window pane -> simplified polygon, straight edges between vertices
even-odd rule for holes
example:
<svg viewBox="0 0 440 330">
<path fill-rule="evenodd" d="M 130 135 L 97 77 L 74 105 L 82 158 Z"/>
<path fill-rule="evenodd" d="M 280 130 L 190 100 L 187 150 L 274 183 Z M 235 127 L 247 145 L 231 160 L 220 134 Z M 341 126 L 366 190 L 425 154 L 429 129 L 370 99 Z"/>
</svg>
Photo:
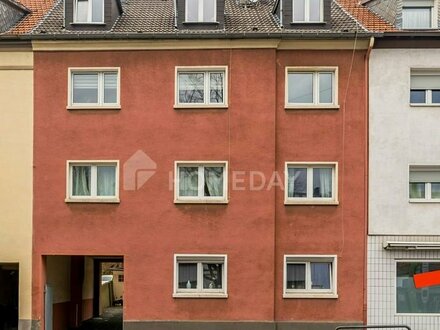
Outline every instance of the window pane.
<svg viewBox="0 0 440 330">
<path fill-rule="evenodd" d="M 72 166 L 72 196 L 91 196 L 91 191 L 90 189 L 91 185 L 91 166 Z"/>
<path fill-rule="evenodd" d="M 332 168 L 313 168 L 313 197 L 324 198 L 332 198 Z"/>
<path fill-rule="evenodd" d="M 288 103 L 313 103 L 313 73 L 288 73 Z"/>
<path fill-rule="evenodd" d="M 203 2 L 203 22 L 215 22 L 216 20 L 216 0 L 202 0 Z"/>
<path fill-rule="evenodd" d="M 437 302 L 440 301 L 440 295 L 439 286 L 433 286 L 420 289 L 415 289 L 413 275 L 415 274 L 433 271 L 440 270 L 440 263 L 420 262 L 398 262 L 397 265 L 396 293 L 397 313 L 440 313 L 440 304 Z"/>
<path fill-rule="evenodd" d="M 201 0 L 186 0 L 186 21 L 191 22 L 196 22 L 200 19 L 198 19 L 199 5 L 199 1 L 203 1 Z"/>
<path fill-rule="evenodd" d="M 432 183 L 431 186 L 431 198 L 436 199 L 440 198 L 440 183 Z"/>
<path fill-rule="evenodd" d="M 432 90 L 432 103 L 438 103 L 436 104 L 440 103 L 440 90 Z"/>
<path fill-rule="evenodd" d="M 116 170 L 115 166 L 97 166 L 97 196 L 115 196 L 115 180 Z"/>
<path fill-rule="evenodd" d="M 203 263 L 203 288 L 206 289 L 222 289 L 222 264 L 213 264 Z"/>
<path fill-rule="evenodd" d="M 178 266 L 178 288 L 181 289 L 196 289 L 197 287 L 197 263 L 179 263 Z"/>
<path fill-rule="evenodd" d="M 426 91 L 424 90 L 411 90 L 410 93 L 410 103 L 416 103 L 414 104 L 421 103 L 426 103 Z"/>
<path fill-rule="evenodd" d="M 322 20 L 321 17 L 321 0 L 309 0 L 309 21 L 314 22 L 319 22 Z"/>
<path fill-rule="evenodd" d="M 288 197 L 307 197 L 307 168 L 288 168 Z"/>
<path fill-rule="evenodd" d="M 204 196 L 223 196 L 223 167 L 205 167 L 204 170 L 205 185 L 204 186 Z"/>
<path fill-rule="evenodd" d="M 305 283 L 305 264 L 287 264 L 286 285 L 286 289 L 304 289 L 306 288 Z"/>
<path fill-rule="evenodd" d="M 103 22 L 103 1 L 105 0 L 92 0 L 92 22 Z"/>
<path fill-rule="evenodd" d="M 210 73 L 210 103 L 223 103 L 223 78 L 224 74 L 222 73 Z"/>
<path fill-rule="evenodd" d="M 307 0 L 293 0 L 293 21 L 296 22 L 301 22 L 305 21 L 305 1 Z"/>
<path fill-rule="evenodd" d="M 402 24 L 403 28 L 408 29 L 417 29 L 430 28 L 432 19 L 431 14 L 431 7 L 409 8 L 404 7 L 402 11 Z"/>
<path fill-rule="evenodd" d="M 73 74 L 73 103 L 89 103 L 94 104 L 98 103 L 98 74 Z"/>
<path fill-rule="evenodd" d="M 198 196 L 198 167 L 179 167 L 179 196 Z"/>
<path fill-rule="evenodd" d="M 76 5 L 76 22 L 87 22 L 88 20 L 88 0 L 77 0 Z"/>
<path fill-rule="evenodd" d="M 204 73 L 179 73 L 179 103 L 204 103 Z"/>
<path fill-rule="evenodd" d="M 310 264 L 311 270 L 311 288 L 314 289 L 330 289 L 331 287 L 330 285 L 331 263 L 327 262 L 314 262 Z"/>
<path fill-rule="evenodd" d="M 410 183 L 409 187 L 410 193 L 410 198 L 415 198 L 413 199 L 421 198 L 425 198 L 425 183 Z"/>
<path fill-rule="evenodd" d="M 332 85 L 333 75 L 332 73 L 319 73 L 319 103 L 332 103 L 333 101 L 333 89 Z"/>
<path fill-rule="evenodd" d="M 117 103 L 117 83 L 118 77 L 117 73 L 105 73 L 104 76 L 104 103 Z"/>
</svg>

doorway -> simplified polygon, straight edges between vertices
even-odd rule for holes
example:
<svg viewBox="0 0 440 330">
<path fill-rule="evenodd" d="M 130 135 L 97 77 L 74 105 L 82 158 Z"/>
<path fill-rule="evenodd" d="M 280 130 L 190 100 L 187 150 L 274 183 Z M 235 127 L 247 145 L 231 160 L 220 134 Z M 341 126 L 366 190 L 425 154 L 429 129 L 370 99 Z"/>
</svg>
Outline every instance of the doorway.
<svg viewBox="0 0 440 330">
<path fill-rule="evenodd" d="M 18 317 L 19 295 L 19 267 L 18 263 L 0 263 L 0 330 L 14 330 L 18 329 Z"/>
</svg>

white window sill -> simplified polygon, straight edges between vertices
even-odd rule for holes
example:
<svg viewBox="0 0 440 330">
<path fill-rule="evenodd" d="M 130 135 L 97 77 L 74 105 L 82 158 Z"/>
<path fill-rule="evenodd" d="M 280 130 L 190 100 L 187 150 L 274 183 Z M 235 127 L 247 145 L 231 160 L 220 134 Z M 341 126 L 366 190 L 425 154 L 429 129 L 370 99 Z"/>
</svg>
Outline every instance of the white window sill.
<svg viewBox="0 0 440 330">
<path fill-rule="evenodd" d="M 326 22 L 324 21 L 292 21 L 289 23 L 293 25 L 298 24 L 302 24 L 300 25 L 305 24 L 326 24 Z"/>
<path fill-rule="evenodd" d="M 410 106 L 413 107 L 440 107 L 440 103 L 434 103 L 430 104 L 424 103 L 410 103 Z"/>
<path fill-rule="evenodd" d="M 285 104 L 285 110 L 339 110 L 341 106 L 337 105 L 299 105 L 301 104 L 295 105 L 291 104 L 287 104 L 286 106 Z"/>
<path fill-rule="evenodd" d="M 183 24 L 210 24 L 215 25 L 220 23 L 217 21 L 184 21 Z"/>
<path fill-rule="evenodd" d="M 203 199 L 185 200 L 178 199 L 174 200 L 175 205 L 176 204 L 228 204 L 229 202 L 229 200 L 225 199 Z"/>
<path fill-rule="evenodd" d="M 96 26 L 96 25 L 100 26 L 104 26 L 107 24 L 104 22 L 73 22 L 69 24 L 72 25 L 92 25 Z"/>
<path fill-rule="evenodd" d="M 65 108 L 68 110 L 121 110 L 121 106 L 119 105 L 80 105 L 82 106 L 76 105 L 70 105 Z"/>
<path fill-rule="evenodd" d="M 111 204 L 120 203 L 120 199 L 115 197 L 113 198 L 66 198 L 65 201 L 67 203 L 106 203 Z"/>
<path fill-rule="evenodd" d="M 334 205 L 339 205 L 339 201 L 335 200 L 326 200 L 322 201 L 318 200 L 288 200 L 290 199 L 284 201 L 285 206 L 286 205 L 331 205 L 336 206 Z"/>
<path fill-rule="evenodd" d="M 173 296 L 173 298 L 208 298 L 213 299 L 211 298 L 218 299 L 223 299 L 228 298 L 228 294 L 226 293 L 174 293 Z"/>
<path fill-rule="evenodd" d="M 409 199 L 409 203 L 417 203 L 415 204 L 420 203 L 440 203 L 440 199 L 428 199 L 430 200 L 426 199 Z"/>
<path fill-rule="evenodd" d="M 338 294 L 334 293 L 284 293 L 283 296 L 284 299 L 299 299 L 297 298 L 306 299 L 336 299 L 338 298 Z"/>
<path fill-rule="evenodd" d="M 174 105 L 174 109 L 218 109 L 227 109 L 229 105 L 225 104 L 199 104 L 195 103 L 193 104 L 176 104 Z"/>
</svg>

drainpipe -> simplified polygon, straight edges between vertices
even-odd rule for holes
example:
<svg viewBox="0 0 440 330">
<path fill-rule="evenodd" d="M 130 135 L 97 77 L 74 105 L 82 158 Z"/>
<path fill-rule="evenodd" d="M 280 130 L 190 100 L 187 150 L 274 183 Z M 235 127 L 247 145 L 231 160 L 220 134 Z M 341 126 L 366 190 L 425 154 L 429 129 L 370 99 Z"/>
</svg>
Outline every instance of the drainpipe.
<svg viewBox="0 0 440 330">
<path fill-rule="evenodd" d="M 365 226 L 364 230 L 365 234 L 364 241 L 364 252 L 365 268 L 368 264 L 368 240 L 369 206 L 369 61 L 371 52 L 375 41 L 374 37 L 370 37 L 370 39 L 367 51 L 365 58 L 365 101 L 365 135 L 366 139 L 365 156 L 365 162 L 364 185 L 366 190 L 364 203 L 365 207 Z M 367 282 L 368 278 L 367 273 L 367 269 L 365 269 L 364 274 L 364 282 L 363 286 L 364 294 L 364 307 L 363 314 L 364 322 L 366 325 L 368 321 L 367 318 Z"/>
<path fill-rule="evenodd" d="M 285 27 L 283 25 L 283 0 L 280 0 L 280 24 L 281 28 Z"/>
<path fill-rule="evenodd" d="M 173 2 L 174 8 L 174 27 L 177 28 L 177 6 L 176 1 L 178 0 L 174 0 Z"/>
</svg>

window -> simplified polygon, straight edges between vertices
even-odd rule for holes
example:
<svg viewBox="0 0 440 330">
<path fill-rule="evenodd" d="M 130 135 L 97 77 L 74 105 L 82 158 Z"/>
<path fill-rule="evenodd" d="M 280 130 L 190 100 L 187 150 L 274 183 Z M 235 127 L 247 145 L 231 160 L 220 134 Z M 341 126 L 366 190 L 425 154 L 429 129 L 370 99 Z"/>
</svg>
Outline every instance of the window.
<svg viewBox="0 0 440 330">
<path fill-rule="evenodd" d="M 440 105 L 440 70 L 411 70 L 410 95 L 410 105 Z"/>
<path fill-rule="evenodd" d="M 437 314 L 440 313 L 440 286 L 437 285 L 419 289 L 416 289 L 414 285 L 414 275 L 416 274 L 434 271 L 440 271 L 440 262 L 424 261 L 415 261 L 397 261 L 396 266 L 396 312 L 401 313 L 422 314 L 433 313 Z"/>
<path fill-rule="evenodd" d="M 124 282 L 124 275 L 123 274 L 119 274 L 118 277 L 118 282 Z"/>
<path fill-rule="evenodd" d="M 404 0 L 403 4 L 402 13 L 402 29 L 427 29 L 432 28 L 433 14 L 433 10 L 434 2 L 431 0 Z"/>
<path fill-rule="evenodd" d="M 104 0 L 75 0 L 74 11 L 74 23 L 104 23 Z"/>
<path fill-rule="evenodd" d="M 227 203 L 227 162 L 209 162 L 203 163 L 181 162 L 176 162 L 175 176 L 175 202 L 196 203 Z"/>
<path fill-rule="evenodd" d="M 323 0 L 293 0 L 293 15 L 292 15 L 294 23 L 318 23 L 323 21 Z"/>
<path fill-rule="evenodd" d="M 66 202 L 119 202 L 119 184 L 118 161 L 101 161 L 97 162 L 79 161 L 68 161 L 68 174 L 67 195 Z"/>
<path fill-rule="evenodd" d="M 286 108 L 337 108 L 337 68 L 324 68 L 320 69 L 312 68 L 287 68 L 286 77 Z"/>
<path fill-rule="evenodd" d="M 98 70 L 86 68 L 80 68 L 76 69 L 69 69 L 69 108 L 119 108 L 119 69 L 102 69 Z"/>
<path fill-rule="evenodd" d="M 409 197 L 411 202 L 440 202 L 440 166 L 410 166 L 409 177 Z"/>
<path fill-rule="evenodd" d="M 186 12 L 185 18 L 186 22 L 196 23 L 199 22 L 207 23 L 216 22 L 216 18 L 217 4 L 216 0 L 186 0 L 185 14 Z"/>
<path fill-rule="evenodd" d="M 175 255 L 175 266 L 174 270 L 175 276 L 173 297 L 184 297 L 189 298 L 198 297 L 227 298 L 227 255 Z"/>
<path fill-rule="evenodd" d="M 337 298 L 336 282 L 337 269 L 336 256 L 332 255 L 328 256 L 314 255 L 309 256 L 295 255 L 285 255 L 284 266 L 284 298 Z"/>
<path fill-rule="evenodd" d="M 286 163 L 285 177 L 287 181 L 285 187 L 285 204 L 337 204 L 337 163 L 304 163 Z"/>
<path fill-rule="evenodd" d="M 188 107 L 192 108 L 197 107 L 227 107 L 227 92 L 226 88 L 227 74 L 226 67 L 221 68 L 176 68 L 176 84 L 177 88 L 176 95 L 176 107 Z"/>
</svg>

